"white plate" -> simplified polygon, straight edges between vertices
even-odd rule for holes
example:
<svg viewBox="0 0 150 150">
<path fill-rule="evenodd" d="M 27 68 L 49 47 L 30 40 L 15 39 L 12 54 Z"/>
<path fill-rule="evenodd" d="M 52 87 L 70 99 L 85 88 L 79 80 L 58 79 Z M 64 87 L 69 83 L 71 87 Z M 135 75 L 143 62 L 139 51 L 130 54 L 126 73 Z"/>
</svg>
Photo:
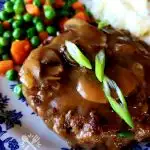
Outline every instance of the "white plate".
<svg viewBox="0 0 150 150">
<path fill-rule="evenodd" d="M 30 144 L 27 143 L 23 144 L 23 139 L 24 135 L 28 138 L 30 143 L 32 143 L 32 140 L 35 139 L 35 136 L 38 137 L 37 140 L 33 146 L 38 150 L 61 150 L 61 148 L 67 148 L 67 144 L 60 138 L 55 134 L 49 130 L 42 120 L 35 114 L 33 113 L 32 109 L 28 106 L 27 106 L 26 102 L 22 99 L 19 100 L 14 94 L 11 89 L 11 87 L 16 83 L 12 82 L 8 82 L 5 78 L 0 77 L 0 150 L 6 150 L 4 149 L 13 150 L 22 150 L 20 149 L 27 150 L 33 150 L 35 149 L 30 146 L 28 149 L 24 149 Z M 5 118 L 1 115 L 4 115 L 9 117 Z M 3 107 L 6 106 L 5 108 Z"/>
</svg>

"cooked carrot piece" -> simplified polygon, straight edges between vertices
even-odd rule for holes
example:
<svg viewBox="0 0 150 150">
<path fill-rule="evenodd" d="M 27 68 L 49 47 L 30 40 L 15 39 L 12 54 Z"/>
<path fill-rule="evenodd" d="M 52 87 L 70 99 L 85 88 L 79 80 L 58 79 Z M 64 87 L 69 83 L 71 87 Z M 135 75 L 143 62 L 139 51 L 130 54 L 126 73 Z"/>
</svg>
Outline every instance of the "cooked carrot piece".
<svg viewBox="0 0 150 150">
<path fill-rule="evenodd" d="M 13 66 L 13 61 L 11 60 L 3 60 L 5 61 L 0 61 L 0 75 L 4 75 L 8 70 L 13 69 L 14 65 Z"/>
<path fill-rule="evenodd" d="M 40 14 L 40 10 L 36 5 L 30 4 L 26 4 L 26 11 L 30 14 L 34 16 L 39 16 Z"/>
<path fill-rule="evenodd" d="M 25 4 L 32 4 L 33 0 L 24 0 Z"/>
<path fill-rule="evenodd" d="M 74 3 L 73 2 L 72 7 L 73 9 L 79 11 L 84 11 L 85 9 L 82 3 L 78 1 Z"/>
<path fill-rule="evenodd" d="M 48 37 L 48 33 L 44 31 L 39 33 L 39 37 L 42 43 L 45 39 L 49 38 Z"/>
<path fill-rule="evenodd" d="M 10 23 L 7 21 L 3 21 L 3 24 L 2 22 L 4 29 L 10 29 Z"/>
<path fill-rule="evenodd" d="M 85 21 L 89 21 L 89 19 L 88 15 L 84 12 L 81 11 L 77 13 L 74 17 Z"/>
<path fill-rule="evenodd" d="M 22 41 L 17 40 L 13 42 L 11 46 L 11 54 L 13 59 L 15 63 L 20 65 L 23 64 L 24 61 L 27 57 L 31 50 L 31 45 L 29 41 L 27 40 L 20 40 Z"/>
</svg>

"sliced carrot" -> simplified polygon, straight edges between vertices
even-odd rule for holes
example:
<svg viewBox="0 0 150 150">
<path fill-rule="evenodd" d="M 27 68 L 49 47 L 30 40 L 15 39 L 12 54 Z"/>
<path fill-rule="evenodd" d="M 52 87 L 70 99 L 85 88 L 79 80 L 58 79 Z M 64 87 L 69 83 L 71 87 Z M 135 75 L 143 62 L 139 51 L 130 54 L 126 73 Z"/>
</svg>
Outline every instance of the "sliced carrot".
<svg viewBox="0 0 150 150">
<path fill-rule="evenodd" d="M 39 37 L 42 43 L 45 39 L 49 38 L 48 37 L 48 33 L 44 31 L 39 33 Z"/>
<path fill-rule="evenodd" d="M 64 6 L 65 4 L 64 0 L 55 0 L 55 5 L 53 5 L 57 8 L 60 8 Z"/>
<path fill-rule="evenodd" d="M 65 17 L 61 19 L 60 19 L 59 23 L 59 27 L 61 31 L 64 31 L 64 26 L 65 22 L 69 20 L 69 18 Z"/>
<path fill-rule="evenodd" d="M 73 2 L 72 7 L 73 9 L 79 11 L 85 11 L 84 5 L 80 2 L 78 1 L 74 3 Z"/>
<path fill-rule="evenodd" d="M 25 4 L 32 4 L 33 0 L 24 0 Z"/>
<path fill-rule="evenodd" d="M 20 65 L 23 64 L 24 60 L 26 59 L 29 54 L 31 50 L 31 45 L 29 41 L 27 40 L 19 40 L 21 41 L 17 40 L 13 42 L 11 46 L 11 54 L 13 59 L 15 63 Z"/>
<path fill-rule="evenodd" d="M 0 61 L 0 75 L 4 75 L 8 70 L 13 69 L 14 65 L 13 66 L 13 61 L 11 60 L 7 60 L 3 61 Z"/>
<path fill-rule="evenodd" d="M 3 21 L 3 24 L 2 22 L 4 29 L 10 29 L 10 23 L 7 21 Z"/>
<path fill-rule="evenodd" d="M 85 21 L 89 21 L 89 19 L 88 15 L 84 12 L 81 11 L 77 13 L 74 17 Z"/>
<path fill-rule="evenodd" d="M 39 16 L 40 14 L 40 10 L 36 5 L 30 4 L 26 4 L 26 11 L 30 14 L 34 16 Z"/>
</svg>

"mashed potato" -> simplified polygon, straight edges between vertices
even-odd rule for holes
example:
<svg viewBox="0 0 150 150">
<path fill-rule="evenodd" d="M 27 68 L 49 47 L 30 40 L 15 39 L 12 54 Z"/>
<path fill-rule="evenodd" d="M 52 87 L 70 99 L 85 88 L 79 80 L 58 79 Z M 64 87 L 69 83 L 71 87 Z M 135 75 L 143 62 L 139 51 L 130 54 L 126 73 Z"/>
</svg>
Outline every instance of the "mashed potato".
<svg viewBox="0 0 150 150">
<path fill-rule="evenodd" d="M 94 16 L 95 18 L 103 21 L 107 21 L 110 24 L 115 28 L 128 30 L 129 31 L 134 35 L 138 37 L 143 40 L 149 44 L 150 44 L 150 4 L 149 0 L 80 0 L 84 3 Z"/>
</svg>

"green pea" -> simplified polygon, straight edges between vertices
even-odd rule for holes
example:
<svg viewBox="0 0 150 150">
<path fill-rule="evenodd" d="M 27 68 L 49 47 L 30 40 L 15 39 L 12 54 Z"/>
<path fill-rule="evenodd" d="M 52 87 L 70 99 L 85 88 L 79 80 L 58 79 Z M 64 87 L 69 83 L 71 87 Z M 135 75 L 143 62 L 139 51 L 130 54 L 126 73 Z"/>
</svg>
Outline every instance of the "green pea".
<svg viewBox="0 0 150 150">
<path fill-rule="evenodd" d="M 23 18 L 25 22 L 29 22 L 32 21 L 33 16 L 27 13 L 23 16 Z"/>
<path fill-rule="evenodd" d="M 9 0 L 14 3 L 15 3 L 16 0 Z"/>
<path fill-rule="evenodd" d="M 33 4 L 39 7 L 41 6 L 41 4 L 40 0 L 33 0 Z"/>
<path fill-rule="evenodd" d="M 18 20 L 23 23 L 24 20 L 22 15 L 16 15 L 16 20 Z"/>
<path fill-rule="evenodd" d="M 11 32 L 12 31 L 7 30 L 9 31 L 5 31 L 3 34 L 3 38 L 4 37 L 8 39 L 10 39 L 12 35 Z"/>
<path fill-rule="evenodd" d="M 14 93 L 19 97 L 23 96 L 22 91 L 22 84 L 19 84 L 15 86 L 13 90 Z"/>
<path fill-rule="evenodd" d="M 8 43 L 8 39 L 4 37 L 0 37 L 0 46 L 7 46 L 9 42 Z"/>
<path fill-rule="evenodd" d="M 13 32 L 13 34 L 12 34 L 14 39 L 19 39 L 21 36 L 21 29 L 20 28 L 16 28 Z"/>
<path fill-rule="evenodd" d="M 0 25 L 0 35 L 2 35 L 4 31 L 3 25 L 1 23 Z"/>
<path fill-rule="evenodd" d="M 40 32 L 44 31 L 44 27 L 43 23 L 39 22 L 36 24 L 36 28 L 38 32 Z"/>
<path fill-rule="evenodd" d="M 13 81 L 17 79 L 17 72 L 14 70 L 8 70 L 5 75 L 8 80 Z"/>
<path fill-rule="evenodd" d="M 39 22 L 42 22 L 41 18 L 36 16 L 36 17 L 33 18 L 33 23 L 36 24 Z"/>
<path fill-rule="evenodd" d="M 18 20 L 17 20 L 13 22 L 12 25 L 13 28 L 19 28 L 21 26 L 22 22 Z"/>
<path fill-rule="evenodd" d="M 33 27 L 32 27 L 28 29 L 27 32 L 27 36 L 29 39 L 36 35 L 36 29 Z"/>
<path fill-rule="evenodd" d="M 22 14 L 25 10 L 24 1 L 22 0 L 16 0 L 13 8 L 16 14 Z"/>
<path fill-rule="evenodd" d="M 5 11 L 1 11 L 0 14 L 0 18 L 3 22 L 4 21 L 8 19 L 8 13 Z"/>
<path fill-rule="evenodd" d="M 9 60 L 9 55 L 7 54 L 3 54 L 2 56 L 2 60 Z"/>
<path fill-rule="evenodd" d="M 45 5 L 44 8 L 44 14 L 47 19 L 51 20 L 52 19 L 56 16 L 56 12 L 55 11 L 51 6 Z"/>
<path fill-rule="evenodd" d="M 12 24 L 14 20 L 15 19 L 12 18 L 8 19 L 8 22 Z"/>
<path fill-rule="evenodd" d="M 5 11 L 9 13 L 13 12 L 13 2 L 9 1 L 7 1 L 4 5 L 4 7 Z"/>
<path fill-rule="evenodd" d="M 34 48 L 38 46 L 39 46 L 40 42 L 40 40 L 38 36 L 33 36 L 31 39 L 31 43 Z"/>
<path fill-rule="evenodd" d="M 56 29 L 56 28 L 52 26 L 48 26 L 46 29 L 46 30 L 48 33 L 48 34 L 52 35 L 56 35 L 57 30 Z"/>
</svg>

